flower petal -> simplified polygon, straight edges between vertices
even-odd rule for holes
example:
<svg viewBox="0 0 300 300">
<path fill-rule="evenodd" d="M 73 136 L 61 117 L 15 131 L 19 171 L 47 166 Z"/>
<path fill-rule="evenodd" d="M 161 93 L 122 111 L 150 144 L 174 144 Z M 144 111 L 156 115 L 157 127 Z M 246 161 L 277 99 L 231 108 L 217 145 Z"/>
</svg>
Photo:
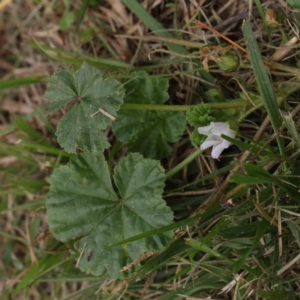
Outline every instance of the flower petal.
<svg viewBox="0 0 300 300">
<path fill-rule="evenodd" d="M 222 145 L 223 149 L 227 149 L 232 143 L 231 143 L 228 141 L 224 139 L 223 138 Z"/>
<path fill-rule="evenodd" d="M 212 146 L 218 145 L 218 144 L 222 143 L 223 140 L 221 139 L 217 136 L 213 135 L 209 135 L 203 143 L 201 144 L 200 149 L 204 150 Z"/>
<path fill-rule="evenodd" d="M 228 123 L 226 122 L 211 122 L 212 129 L 211 132 L 213 134 L 221 136 L 221 134 L 229 135 L 227 134 L 231 131 Z"/>
<path fill-rule="evenodd" d="M 211 147 L 211 146 L 215 146 L 219 144 L 220 144 L 220 142 L 214 141 L 207 141 L 206 143 L 206 141 L 202 143 L 200 147 L 201 150 L 204 150 Z"/>
<path fill-rule="evenodd" d="M 222 140 L 222 145 L 224 149 L 228 148 L 231 144 L 232 146 L 232 143 L 228 141 L 221 137 L 223 141 Z M 225 133 L 223 134 L 231 138 L 235 138 L 236 133 L 234 131 L 230 130 L 230 132 L 225 134 Z"/>
<path fill-rule="evenodd" d="M 224 149 L 222 146 L 222 144 L 217 145 L 213 146 L 213 148 L 211 154 L 212 158 L 217 159 L 218 159 L 220 155 Z"/>
<path fill-rule="evenodd" d="M 221 135 L 225 135 L 231 138 L 235 138 L 236 132 L 230 129 L 229 123 L 227 122 L 211 122 L 209 126 L 199 127 L 197 131 L 201 134 L 207 135 L 207 137 L 205 141 L 200 145 L 200 149 L 204 150 L 212 146 L 213 146 L 211 156 L 215 159 L 219 158 L 219 157 L 223 150 L 229 147 L 232 143 L 224 139 Z"/>
<path fill-rule="evenodd" d="M 205 135 L 209 135 L 210 134 L 213 127 L 212 123 L 214 122 L 211 122 L 210 125 L 201 127 L 198 128 L 198 132 L 201 134 Z"/>
</svg>

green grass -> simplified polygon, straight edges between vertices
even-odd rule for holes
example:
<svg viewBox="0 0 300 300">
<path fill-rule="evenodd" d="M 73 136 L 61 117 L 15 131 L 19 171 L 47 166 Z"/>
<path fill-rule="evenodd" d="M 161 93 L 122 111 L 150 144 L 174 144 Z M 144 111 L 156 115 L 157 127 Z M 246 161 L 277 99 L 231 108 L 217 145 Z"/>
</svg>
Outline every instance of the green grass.
<svg viewBox="0 0 300 300">
<path fill-rule="evenodd" d="M 284 22 L 279 30 L 267 25 L 264 18 L 265 8 L 263 3 L 255 0 L 254 11 L 259 10 L 255 22 L 245 20 L 239 37 L 224 33 L 247 48 L 247 55 L 234 50 L 239 59 L 239 68 L 232 72 L 221 71 L 216 62 L 209 62 L 209 73 L 202 66 L 204 57 L 197 53 L 205 35 L 209 45 L 216 43 L 208 31 L 194 31 L 185 25 L 196 18 L 204 21 L 205 17 L 196 10 L 190 15 L 184 11 L 179 1 L 173 2 L 173 11 L 161 4 L 151 10 L 143 8 L 139 1 L 122 1 L 124 18 L 136 25 L 146 38 L 145 28 L 149 28 L 152 40 L 126 39 L 126 46 L 135 58 L 136 65 L 131 65 L 132 56 L 125 62 L 120 55 L 120 44 L 113 44 L 119 38 L 115 33 L 127 35 L 126 22 L 115 31 L 116 23 L 108 22 L 109 14 L 102 14 L 101 6 L 111 9 L 107 0 L 100 4 L 93 1 L 71 4 L 70 9 L 78 17 L 65 36 L 66 43 L 57 44 L 58 34 L 51 38 L 42 34 L 48 27 L 47 22 L 58 26 L 61 16 L 59 3 L 26 1 L 37 11 L 30 23 L 38 34 L 32 36 L 32 40 L 23 50 L 12 33 L 5 35 L 8 45 L 16 45 L 14 50 L 3 56 L 12 67 L 10 75 L 2 73 L 0 104 L 7 97 L 19 101 L 42 98 L 47 78 L 61 65 L 73 65 L 76 69 L 84 60 L 96 67 L 107 69 L 106 77 L 132 79 L 129 70 L 147 70 L 151 76 L 168 78 L 170 85 L 170 100 L 164 109 L 186 111 L 189 106 L 205 102 L 211 104 L 212 112 L 219 118 L 234 122 L 240 128 L 236 139 L 229 139 L 233 145 L 218 162 L 210 159 L 210 153 L 190 144 L 190 127 L 180 141 L 174 145 L 172 155 L 160 161 L 166 170 L 164 198 L 174 213 L 176 221 L 171 225 L 124 240 L 110 247 L 121 245 L 169 230 L 175 230 L 175 238 L 165 250 L 154 254 L 140 262 L 140 268 L 130 279 L 113 281 L 83 273 L 75 266 L 73 243 L 58 242 L 48 230 L 45 206 L 50 176 L 54 169 L 67 163 L 72 155 L 62 150 L 56 142 L 55 128 L 62 115 L 62 110 L 48 119 L 41 108 L 37 108 L 28 116 L 3 111 L 0 131 L 1 233 L 1 256 L 0 277 L 4 284 L 1 299 L 137 299 L 238 299 L 299 299 L 298 283 L 300 276 L 297 266 L 300 245 L 299 210 L 300 191 L 299 130 L 299 73 L 297 48 L 291 49 L 285 60 L 274 62 L 269 59 L 275 50 L 268 44 L 278 47 L 285 39 L 294 37 L 288 23 Z M 111 170 L 128 150 L 107 130 L 108 137 L 113 146 L 105 152 Z M 12 70 L 29 68 L 32 59 L 36 64 L 42 60 L 50 71 L 44 75 L 17 76 Z M 208 6 L 204 10 L 213 25 L 225 19 L 218 6 Z M 12 14 L 10 24 L 16 24 L 21 36 L 25 37 L 22 25 L 29 12 L 18 21 Z M 166 51 L 152 53 L 152 61 L 147 60 L 145 51 L 152 47 Z M 209 97 L 212 86 L 222 97 L 222 101 Z M 289 10 L 276 3 L 276 9 L 290 16 Z M 186 30 L 190 34 L 171 32 L 175 27 Z M 86 29 L 93 29 L 85 40 L 81 39 Z M 121 109 L 138 109 L 134 105 L 124 104 Z M 157 106 L 145 107 L 139 109 L 156 110 Z M 165 12 L 165 19 L 161 19 L 161 12 Z M 5 8 L 6 15 L 12 13 Z M 177 43 L 178 35 L 182 39 Z"/>
</svg>

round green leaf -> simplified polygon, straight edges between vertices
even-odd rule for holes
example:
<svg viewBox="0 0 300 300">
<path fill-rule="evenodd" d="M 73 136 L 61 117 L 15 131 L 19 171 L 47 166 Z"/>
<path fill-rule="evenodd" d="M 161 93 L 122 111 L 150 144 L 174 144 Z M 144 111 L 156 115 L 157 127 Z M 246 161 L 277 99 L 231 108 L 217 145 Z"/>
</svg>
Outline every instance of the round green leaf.
<svg viewBox="0 0 300 300">
<path fill-rule="evenodd" d="M 97 152 L 101 152 L 110 146 L 103 132 L 106 127 L 111 124 L 113 118 L 116 117 L 116 113 L 123 101 L 124 91 L 122 84 L 115 80 L 110 78 L 104 79 L 103 76 L 104 72 L 93 67 L 84 62 L 76 72 L 65 67 L 62 68 L 53 76 L 49 80 L 50 85 L 44 96 L 49 99 L 50 103 L 48 113 L 53 112 L 71 101 L 75 102 L 73 108 L 68 111 L 61 120 L 58 126 L 56 134 L 60 145 L 68 152 L 75 153 L 77 148 L 83 151 Z"/>
<path fill-rule="evenodd" d="M 178 141 L 182 135 L 186 127 L 185 115 L 181 112 L 151 111 L 134 111 L 121 109 L 116 120 L 112 125 L 112 129 L 119 140 L 127 145 L 129 151 L 134 152 L 138 152 L 146 157 L 159 159 L 170 155 L 172 149 L 169 144 Z M 152 77 L 148 76 L 146 72 L 141 71 L 132 73 L 133 79 L 125 84 L 126 94 L 124 101 L 125 103 L 148 104 L 157 104 L 161 105 L 168 100 L 168 81 L 164 78 Z"/>
<path fill-rule="evenodd" d="M 107 164 L 102 154 L 97 154 L 86 153 L 71 160 L 68 165 L 59 167 L 52 175 L 50 179 L 50 189 L 47 199 L 48 220 L 50 228 L 56 238 L 64 242 L 76 239 L 75 247 L 78 251 L 79 268 L 83 271 L 97 275 L 105 275 L 110 278 L 116 278 L 121 275 L 120 270 L 146 252 L 161 250 L 168 245 L 173 236 L 172 232 L 166 232 L 153 235 L 128 243 L 112 247 L 116 243 L 143 233 L 171 224 L 173 219 L 173 215 L 170 209 L 161 197 L 163 191 L 165 177 L 163 169 L 157 161 L 146 159 L 135 152 L 120 160 L 119 164 L 115 167 L 114 178 L 115 185 L 118 189 L 118 196 L 112 186 Z M 137 270 L 138 266 L 134 266 L 121 276 L 127 276 L 132 272 Z"/>
<path fill-rule="evenodd" d="M 171 153 L 172 149 L 169 144 L 178 141 L 184 130 L 186 125 L 186 121 L 183 112 L 147 111 L 139 111 L 139 112 L 127 110 L 120 110 L 117 120 L 112 125 L 114 132 L 120 141 L 126 143 L 129 151 L 142 153 L 146 157 L 159 159 L 167 156 Z"/>
<path fill-rule="evenodd" d="M 126 97 L 124 100 L 125 103 L 148 104 L 162 104 L 166 102 L 169 98 L 168 92 L 167 92 L 169 85 L 168 80 L 162 77 L 153 77 L 155 76 L 150 77 L 145 71 L 140 71 L 136 72 L 132 72 L 130 75 L 134 78 L 128 81 L 122 80 L 125 86 L 126 92 Z"/>
</svg>

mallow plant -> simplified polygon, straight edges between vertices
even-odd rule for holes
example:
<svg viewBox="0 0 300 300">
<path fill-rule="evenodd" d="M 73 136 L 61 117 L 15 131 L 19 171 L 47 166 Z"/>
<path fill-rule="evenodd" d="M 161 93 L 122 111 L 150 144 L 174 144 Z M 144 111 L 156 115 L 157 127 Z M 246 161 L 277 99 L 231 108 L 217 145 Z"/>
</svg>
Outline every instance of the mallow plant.
<svg viewBox="0 0 300 300">
<path fill-rule="evenodd" d="M 61 165 L 55 169 L 50 179 L 50 188 L 46 202 L 49 226 L 55 238 L 65 243 L 73 243 L 71 254 L 76 261 L 76 265 L 83 271 L 98 276 L 104 276 L 112 279 L 129 277 L 139 269 L 139 264 L 134 262 L 149 254 L 161 251 L 170 244 L 174 236 L 173 213 L 162 198 L 166 177 L 159 160 L 171 154 L 172 150 L 171 144 L 179 141 L 186 129 L 187 122 L 196 128 L 191 138 L 193 144 L 203 150 L 212 147 L 212 157 L 217 158 L 230 144 L 226 137 L 235 138 L 235 133 L 226 122 L 218 122 L 211 116 L 209 106 L 203 104 L 189 109 L 186 114 L 182 111 L 172 110 L 172 106 L 163 105 L 168 101 L 168 81 L 161 77 L 151 77 L 145 72 L 131 73 L 132 79 L 118 81 L 109 77 L 104 77 L 105 73 L 84 62 L 76 72 L 72 68 L 62 67 L 49 80 L 49 86 L 45 95 L 49 101 L 48 114 L 68 104 L 72 106 L 61 119 L 56 132 L 58 142 L 64 150 L 74 155 L 66 165 Z M 103 152 L 111 146 L 104 132 L 109 125 L 112 129 L 115 137 L 127 147 L 128 155 L 122 157 L 112 172 Z"/>
</svg>

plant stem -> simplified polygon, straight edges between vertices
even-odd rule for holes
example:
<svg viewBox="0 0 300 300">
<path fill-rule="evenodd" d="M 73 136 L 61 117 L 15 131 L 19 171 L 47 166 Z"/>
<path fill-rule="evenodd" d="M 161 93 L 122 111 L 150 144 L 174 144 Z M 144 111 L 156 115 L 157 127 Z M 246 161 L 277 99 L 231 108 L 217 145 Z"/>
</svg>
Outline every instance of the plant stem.
<svg viewBox="0 0 300 300">
<path fill-rule="evenodd" d="M 187 158 L 177 165 L 166 174 L 166 179 L 172 178 L 171 177 L 182 169 L 196 158 L 201 154 L 203 153 L 203 150 L 199 149 L 197 149 L 197 150 L 187 157 Z"/>
<path fill-rule="evenodd" d="M 197 106 L 195 105 L 165 105 L 139 104 L 125 103 L 121 105 L 122 110 L 123 109 L 136 110 L 150 110 L 171 111 L 187 111 L 189 108 Z M 243 107 L 245 106 L 245 102 L 240 100 L 233 100 L 229 102 L 219 103 L 212 103 L 208 104 L 211 108 L 212 109 L 217 109 L 232 108 Z"/>
</svg>

